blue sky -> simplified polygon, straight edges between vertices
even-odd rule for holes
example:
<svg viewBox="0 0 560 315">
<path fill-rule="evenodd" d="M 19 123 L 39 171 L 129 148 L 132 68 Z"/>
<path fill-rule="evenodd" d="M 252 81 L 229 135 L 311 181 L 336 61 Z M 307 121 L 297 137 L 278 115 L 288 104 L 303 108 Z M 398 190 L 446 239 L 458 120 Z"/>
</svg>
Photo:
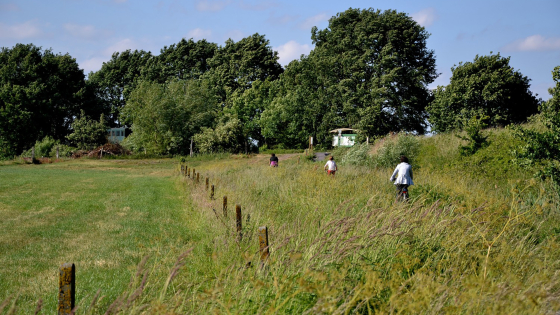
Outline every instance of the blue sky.
<svg viewBox="0 0 560 315">
<path fill-rule="evenodd" d="M 17 43 L 30 43 L 51 49 L 56 53 L 69 53 L 87 73 L 98 70 L 113 52 L 129 49 L 143 49 L 158 55 L 161 48 L 176 43 L 182 38 L 206 39 L 221 45 L 229 38 L 237 40 L 255 33 L 264 34 L 274 49 L 278 51 L 283 65 L 313 49 L 310 34 L 311 27 L 326 28 L 330 17 L 349 8 L 393 9 L 409 14 L 431 34 L 427 46 L 435 51 L 438 72 L 442 74 L 430 87 L 449 84 L 452 66 L 460 62 L 472 61 L 476 55 L 487 55 L 492 52 L 511 57 L 510 65 L 531 79 L 531 90 L 544 99 L 549 99 L 547 89 L 553 85 L 551 70 L 560 64 L 560 0 L 505 1 L 489 0 L 464 1 L 436 0 L 414 1 L 340 1 L 210 0 L 190 1 L 168 0 L 157 1 L 121 0 L 0 0 L 0 47 L 12 47 Z"/>
</svg>

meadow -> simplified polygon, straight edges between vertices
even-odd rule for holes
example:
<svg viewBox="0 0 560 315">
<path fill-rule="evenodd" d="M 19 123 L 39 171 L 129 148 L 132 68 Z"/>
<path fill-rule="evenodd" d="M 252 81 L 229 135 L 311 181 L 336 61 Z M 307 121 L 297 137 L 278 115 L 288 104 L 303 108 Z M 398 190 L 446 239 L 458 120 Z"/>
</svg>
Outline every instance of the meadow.
<svg viewBox="0 0 560 315">
<path fill-rule="evenodd" d="M 553 314 L 560 309 L 560 225 L 558 189 L 551 183 L 533 178 L 532 171 L 511 165 L 510 151 L 516 143 L 505 130 L 493 130 L 490 137 L 490 145 L 471 157 L 460 157 L 457 149 L 462 141 L 452 135 L 421 137 L 414 157 L 415 185 L 410 188 L 411 199 L 408 203 L 394 202 L 394 186 L 388 181 L 393 167 L 341 164 L 335 177 L 328 177 L 322 169 L 324 163 L 308 161 L 302 154 L 280 154 L 280 168 L 268 168 L 268 156 L 221 155 L 183 159 L 183 163 L 203 176 L 199 184 L 179 173 L 180 159 L 146 160 L 81 160 L 43 165 L 0 165 L 0 209 L 2 217 L 0 229 L 0 300 L 5 300 L 0 312 L 33 313 L 40 298 L 44 314 L 56 309 L 58 265 L 67 261 L 76 263 L 78 314 L 209 314 L 379 314 L 400 313 Z M 270 258 L 261 266 L 257 233 L 260 226 L 269 227 Z M 238 238 L 235 226 L 234 205 L 241 205 L 243 216 L 242 240 Z M 203 182 L 207 178 L 217 189 L 212 200 Z M 229 198 L 227 216 L 222 212 L 222 196 Z M 337 160 L 348 152 L 334 151 Z M 369 152 L 376 155 L 379 145 Z"/>
</svg>

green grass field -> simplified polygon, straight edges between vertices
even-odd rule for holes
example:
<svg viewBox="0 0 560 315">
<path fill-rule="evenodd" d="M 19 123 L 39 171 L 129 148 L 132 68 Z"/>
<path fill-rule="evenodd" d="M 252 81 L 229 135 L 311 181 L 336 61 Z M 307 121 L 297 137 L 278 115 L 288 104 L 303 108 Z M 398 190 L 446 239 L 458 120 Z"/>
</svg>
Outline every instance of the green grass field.
<svg viewBox="0 0 560 315">
<path fill-rule="evenodd" d="M 0 165 L 0 209 L 2 216 L 0 231 L 0 299 L 7 303 L 3 310 L 7 313 L 16 298 L 17 314 L 33 313 L 40 298 L 43 302 L 43 314 L 56 310 L 58 266 L 66 261 L 76 263 L 78 314 L 170 314 L 321 314 L 419 313 L 534 314 L 553 313 L 560 310 L 560 239 L 558 194 L 549 183 L 533 180 L 529 171 L 512 168 L 503 160 L 512 141 L 499 131 L 492 136 L 492 145 L 468 160 L 455 155 L 458 145 L 457 137 L 445 136 L 422 139 L 409 203 L 395 203 L 393 187 L 388 179 L 393 169 L 340 165 L 336 177 L 327 177 L 322 170 L 323 163 L 310 162 L 296 154 L 280 155 L 280 168 L 268 168 L 268 156 L 221 156 L 217 159 L 206 158 L 186 159 L 186 165 L 203 175 L 200 184 L 179 175 L 179 160 L 85 160 L 43 165 Z M 259 226 L 269 227 L 270 259 L 261 267 L 258 238 Z M 235 204 L 242 206 L 243 238 L 238 240 L 235 226 Z M 212 201 L 204 184 L 206 177 L 217 189 Z M 222 213 L 222 196 L 228 196 L 228 217 Z"/>
</svg>

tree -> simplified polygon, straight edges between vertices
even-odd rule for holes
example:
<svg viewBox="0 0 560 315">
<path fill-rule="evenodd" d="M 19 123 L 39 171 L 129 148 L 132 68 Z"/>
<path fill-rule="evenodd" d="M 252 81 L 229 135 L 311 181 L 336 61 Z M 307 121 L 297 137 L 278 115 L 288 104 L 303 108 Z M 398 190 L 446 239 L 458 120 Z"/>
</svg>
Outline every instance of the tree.
<svg viewBox="0 0 560 315">
<path fill-rule="evenodd" d="M 539 109 L 540 113 L 536 117 L 536 121 L 540 122 L 543 126 L 542 130 L 526 128 L 519 126 L 513 126 L 514 134 L 527 143 L 516 153 L 516 160 L 519 164 L 526 165 L 539 165 L 539 171 L 535 175 L 542 178 L 550 177 L 556 184 L 560 185 L 560 86 L 560 66 L 556 66 L 552 72 L 553 79 L 555 82 L 555 86 L 547 91 L 551 94 L 552 98 L 542 103 Z"/>
<path fill-rule="evenodd" d="M 161 51 L 159 55 L 149 59 L 142 71 L 142 76 L 145 80 L 163 83 L 174 78 L 181 79 L 196 79 L 209 70 L 208 60 L 214 56 L 218 46 L 205 40 L 200 40 L 196 42 L 191 39 L 188 40 L 182 39 L 179 43 L 164 47 Z"/>
<path fill-rule="evenodd" d="M 302 58 L 291 62 L 277 81 L 273 82 L 276 86 L 274 90 L 275 95 L 269 105 L 265 105 L 259 123 L 265 143 L 270 146 L 279 145 L 287 147 L 294 147 L 305 148 L 308 144 L 308 139 L 311 135 L 321 143 L 328 142 L 331 137 L 328 132 L 334 126 L 345 125 L 344 119 L 333 105 L 338 103 L 329 98 L 331 89 L 336 87 L 326 85 L 319 74 L 318 65 L 315 58 L 307 57 Z"/>
<path fill-rule="evenodd" d="M 196 134 L 193 138 L 197 148 L 201 153 L 224 152 L 234 152 L 236 153 L 242 151 L 244 139 L 242 123 L 238 118 L 227 115 L 223 115 L 218 124 L 213 128 L 202 127 L 201 132 Z"/>
<path fill-rule="evenodd" d="M 163 84 L 145 81 L 141 81 L 131 94 L 122 112 L 122 117 L 124 122 L 131 124 L 132 134 L 124 140 L 135 150 L 145 150 L 150 153 L 161 154 L 187 154 L 189 149 L 191 137 L 200 131 L 202 127 L 213 127 L 217 115 L 218 101 L 214 88 L 207 80 L 180 80 L 176 79 Z"/>
<path fill-rule="evenodd" d="M 86 116 L 84 111 L 82 109 L 80 115 L 72 124 L 72 133 L 67 136 L 68 140 L 76 147 L 83 150 L 88 150 L 96 147 L 102 145 L 107 142 L 108 127 L 103 114 L 101 114 L 99 121 L 92 120 Z"/>
<path fill-rule="evenodd" d="M 263 81 L 267 79 L 274 80 L 284 71 L 278 61 L 278 53 L 269 46 L 269 42 L 264 36 L 257 33 L 236 42 L 228 38 L 225 46 L 219 48 L 214 57 L 207 62 L 212 69 L 208 72 L 208 77 L 219 89 L 220 96 L 225 103 L 227 96 L 238 90 L 242 90 L 249 89 L 254 81 L 258 80 Z"/>
<path fill-rule="evenodd" d="M 85 83 L 83 71 L 78 67 L 76 60 L 69 55 L 53 54 L 51 50 L 42 51 L 40 46 L 18 44 L 11 48 L 4 47 L 0 51 L 0 156 L 12 156 L 20 153 L 34 144 L 36 140 L 49 136 L 57 140 L 63 139 L 70 131 L 70 125 L 84 104 Z"/>
<path fill-rule="evenodd" d="M 119 125 L 119 116 L 120 112 L 125 105 L 130 94 L 136 86 L 138 80 L 140 79 L 142 70 L 153 57 L 151 53 L 141 50 L 127 51 L 113 53 L 110 61 L 104 62 L 100 70 L 88 75 L 88 84 L 95 90 L 95 96 L 103 102 L 104 112 L 108 113 L 107 117 L 109 125 Z"/>
<path fill-rule="evenodd" d="M 487 56 L 476 56 L 473 62 L 460 63 L 457 67 L 451 68 L 452 75 L 450 84 L 444 87 L 438 87 L 434 93 L 434 100 L 427 109 L 430 115 L 429 120 L 433 127 L 432 131 L 441 132 L 463 128 L 462 122 L 466 121 L 475 116 L 490 116 L 489 125 L 494 126 L 525 122 L 530 115 L 536 114 L 539 102 L 529 89 L 531 80 L 514 70 L 509 64 L 510 58 L 502 58 L 499 54 Z"/>
<path fill-rule="evenodd" d="M 388 10 L 383 12 L 371 9 L 363 10 L 351 8 L 331 18 L 328 27 L 322 30 L 312 29 L 312 39 L 316 47 L 309 56 L 314 62 L 324 97 L 330 113 L 341 117 L 343 126 L 357 128 L 369 135 L 378 135 L 397 130 L 414 131 L 420 133 L 425 132 L 425 107 L 429 104 L 430 94 L 427 87 L 436 77 L 434 52 L 427 48 L 426 41 L 429 36 L 425 29 L 404 13 Z M 328 127 L 342 127 L 332 125 Z"/>
</svg>

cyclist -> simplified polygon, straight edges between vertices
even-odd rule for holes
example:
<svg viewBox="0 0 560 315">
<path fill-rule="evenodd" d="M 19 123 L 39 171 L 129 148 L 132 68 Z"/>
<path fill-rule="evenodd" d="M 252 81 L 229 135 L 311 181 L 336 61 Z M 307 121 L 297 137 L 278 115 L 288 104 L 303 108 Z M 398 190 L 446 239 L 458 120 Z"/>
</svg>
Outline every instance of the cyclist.
<svg viewBox="0 0 560 315">
<path fill-rule="evenodd" d="M 413 184 L 413 178 L 412 167 L 408 162 L 408 158 L 404 155 L 400 157 L 400 162 L 395 169 L 390 179 L 391 183 L 393 180 L 397 190 L 397 200 L 401 199 L 406 200 L 408 199 L 408 187 Z"/>
</svg>

